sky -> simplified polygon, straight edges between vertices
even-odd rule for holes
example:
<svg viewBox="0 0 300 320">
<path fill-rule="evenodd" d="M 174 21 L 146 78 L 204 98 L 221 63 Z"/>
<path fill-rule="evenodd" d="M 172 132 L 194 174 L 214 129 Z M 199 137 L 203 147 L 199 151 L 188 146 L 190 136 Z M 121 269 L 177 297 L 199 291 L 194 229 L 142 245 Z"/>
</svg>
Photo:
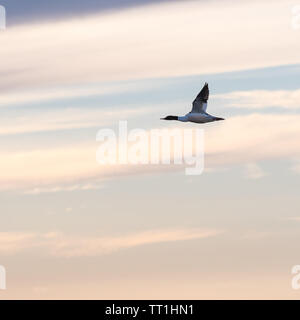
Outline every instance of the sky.
<svg viewBox="0 0 300 320">
<path fill-rule="evenodd" d="M 6 268 L 7 290 L 0 290 L 0 299 L 300 299 L 300 291 L 292 288 L 292 267 L 300 263 L 299 247 L 300 207 L 299 203 L 300 171 L 300 31 L 294 24 L 293 7 L 300 3 L 288 0 L 236 1 L 231 0 L 157 1 L 73 1 L 1 0 L 0 4 L 6 7 L 7 28 L 0 31 L 0 146 L 1 177 L 0 182 L 0 264 Z M 109 127 L 117 132 L 119 120 L 127 120 L 129 129 L 139 128 L 149 132 L 153 129 L 172 128 L 200 128 L 204 130 L 204 170 L 201 175 L 189 176 L 179 165 L 100 165 L 96 160 L 98 130 Z M 161 117 L 169 114 L 183 115 L 191 110 L 191 103 L 205 82 L 209 82 L 210 96 L 207 112 L 227 120 L 203 125 L 160 121 Z"/>
</svg>

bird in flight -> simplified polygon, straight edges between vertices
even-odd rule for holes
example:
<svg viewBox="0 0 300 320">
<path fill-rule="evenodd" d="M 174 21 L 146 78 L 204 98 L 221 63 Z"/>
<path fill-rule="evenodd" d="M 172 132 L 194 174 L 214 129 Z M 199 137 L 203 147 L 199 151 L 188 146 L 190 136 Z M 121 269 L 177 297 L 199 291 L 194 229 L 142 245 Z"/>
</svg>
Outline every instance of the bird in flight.
<svg viewBox="0 0 300 320">
<path fill-rule="evenodd" d="M 202 89 L 193 102 L 193 106 L 191 111 L 187 114 L 184 116 L 168 116 L 164 118 L 161 118 L 161 120 L 177 120 L 183 122 L 205 123 L 210 122 L 222 120 L 226 120 L 224 118 L 216 117 L 211 115 L 206 112 L 207 107 L 207 103 L 209 96 L 209 92 L 208 83 L 205 83 L 204 87 Z"/>
</svg>

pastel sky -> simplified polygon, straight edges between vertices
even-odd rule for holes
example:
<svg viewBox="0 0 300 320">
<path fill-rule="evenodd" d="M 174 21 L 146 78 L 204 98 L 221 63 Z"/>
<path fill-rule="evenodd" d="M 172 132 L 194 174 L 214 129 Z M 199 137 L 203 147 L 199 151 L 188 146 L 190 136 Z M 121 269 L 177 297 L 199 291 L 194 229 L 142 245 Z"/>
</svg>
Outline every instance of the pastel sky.
<svg viewBox="0 0 300 320">
<path fill-rule="evenodd" d="M 292 8 L 300 3 L 287 0 L 235 0 L 153 1 L 148 0 L 76 1 L 0 0 L 7 13 L 7 29 L 0 31 L 0 160 L 1 168 L 0 191 L 0 264 L 7 269 L 7 291 L 0 290 L 0 299 L 209 299 L 300 299 L 300 292 L 291 288 L 292 267 L 300 263 L 299 245 L 300 241 L 300 31 L 293 24 Z M 181 166 L 120 165 L 103 167 L 96 162 L 97 132 L 103 128 L 117 129 L 119 120 L 127 120 L 129 128 L 141 128 L 148 131 L 155 128 L 204 128 L 205 166 L 203 175 L 187 176 Z M 161 121 L 160 117 L 170 114 L 182 115 L 190 111 L 191 103 L 205 82 L 210 86 L 209 113 L 226 118 L 226 121 L 202 125 Z"/>
</svg>

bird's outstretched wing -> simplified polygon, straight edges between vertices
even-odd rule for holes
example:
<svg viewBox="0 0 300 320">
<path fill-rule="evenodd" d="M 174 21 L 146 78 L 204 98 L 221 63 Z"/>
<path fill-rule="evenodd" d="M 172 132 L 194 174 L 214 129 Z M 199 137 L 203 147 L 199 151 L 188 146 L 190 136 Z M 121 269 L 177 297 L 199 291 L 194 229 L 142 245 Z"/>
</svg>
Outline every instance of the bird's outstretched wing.
<svg viewBox="0 0 300 320">
<path fill-rule="evenodd" d="M 197 113 L 206 112 L 207 106 L 207 101 L 209 97 L 209 90 L 208 85 L 206 82 L 204 86 L 193 102 L 192 113 Z"/>
</svg>

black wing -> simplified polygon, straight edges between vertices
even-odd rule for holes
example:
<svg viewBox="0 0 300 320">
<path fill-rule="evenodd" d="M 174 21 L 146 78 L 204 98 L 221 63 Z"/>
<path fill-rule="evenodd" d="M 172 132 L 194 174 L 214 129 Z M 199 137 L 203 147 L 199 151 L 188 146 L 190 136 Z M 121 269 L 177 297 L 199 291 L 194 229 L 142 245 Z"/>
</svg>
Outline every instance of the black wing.
<svg viewBox="0 0 300 320">
<path fill-rule="evenodd" d="M 204 87 L 202 89 L 193 102 L 193 107 L 191 112 L 196 113 L 205 112 L 207 107 L 207 103 L 209 96 L 209 92 L 208 83 L 205 83 Z"/>
</svg>

